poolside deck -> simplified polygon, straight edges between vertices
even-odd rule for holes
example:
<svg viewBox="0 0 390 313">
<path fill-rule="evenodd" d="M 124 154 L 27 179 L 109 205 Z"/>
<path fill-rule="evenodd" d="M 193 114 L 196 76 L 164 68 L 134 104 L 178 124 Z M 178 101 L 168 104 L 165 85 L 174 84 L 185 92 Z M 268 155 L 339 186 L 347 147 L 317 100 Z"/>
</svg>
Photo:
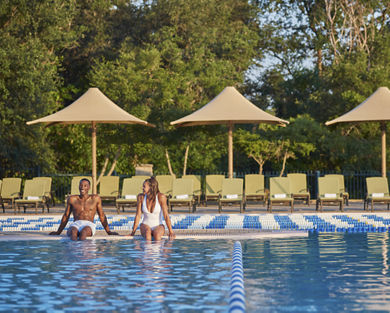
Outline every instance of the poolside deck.
<svg viewBox="0 0 390 313">
<path fill-rule="evenodd" d="M 315 202 L 309 206 L 297 203 L 292 214 L 289 207 L 274 207 L 273 212 L 269 213 L 264 205 L 252 204 L 248 205 L 246 211 L 240 215 L 239 206 L 225 206 L 220 214 L 217 205 L 199 206 L 195 213 L 190 213 L 187 207 L 178 207 L 170 214 L 172 226 L 177 234 L 181 236 L 211 236 L 215 238 L 222 234 L 236 237 L 243 233 L 248 237 L 253 237 L 250 233 L 260 236 L 269 235 L 270 232 L 306 232 L 310 231 L 327 232 L 390 232 L 390 212 L 385 205 L 375 205 L 374 212 L 364 210 L 362 201 L 350 201 L 349 206 L 345 207 L 344 212 L 340 212 L 338 206 L 325 206 L 322 212 L 315 211 Z M 57 230 L 64 210 L 64 205 L 60 205 L 50 209 L 50 213 L 38 211 L 36 215 L 34 209 L 30 209 L 27 213 L 20 212 L 15 214 L 13 210 L 6 210 L 6 213 L 0 213 L 0 235 L 4 240 L 4 235 L 16 235 L 25 236 L 32 232 L 38 237 L 43 236 L 48 237 L 47 233 Z M 128 234 L 132 228 L 136 209 L 132 208 L 118 214 L 114 206 L 105 205 L 104 210 L 107 216 L 110 229 L 124 235 Z M 108 237 L 105 233 L 98 217 L 94 216 L 97 227 L 97 236 Z"/>
<path fill-rule="evenodd" d="M 335 213 L 340 212 L 338 206 L 324 205 L 323 212 L 316 211 L 316 207 L 315 200 L 312 200 L 309 206 L 301 202 L 295 202 L 292 214 L 299 213 L 317 213 L 319 214 L 327 212 Z M 217 203 L 213 203 L 206 206 L 203 204 L 196 206 L 196 213 L 189 213 L 188 207 L 174 207 L 172 212 L 169 213 L 173 215 L 182 214 L 219 214 Z M 63 202 L 50 209 L 49 213 L 45 210 L 44 214 L 40 208 L 37 214 L 35 214 L 35 209 L 29 208 L 25 214 L 23 211 L 15 213 L 22 216 L 25 215 L 54 215 L 63 214 L 65 208 Z M 372 212 L 369 210 L 364 212 L 363 201 L 361 200 L 353 200 L 349 200 L 349 206 L 344 206 L 344 213 L 357 213 Z M 262 203 L 253 203 L 255 202 L 247 204 L 245 214 L 265 214 L 269 213 L 266 206 Z M 239 214 L 240 212 L 239 206 L 235 205 L 231 206 L 223 206 L 221 214 Z M 113 204 L 108 203 L 104 203 L 103 207 L 104 211 L 107 215 L 118 215 L 116 208 Z M 274 206 L 272 208 L 272 213 L 276 214 L 285 213 L 291 213 L 290 208 L 286 206 Z M 375 204 L 374 208 L 374 212 L 389 212 L 386 204 Z M 119 215 L 135 215 L 135 207 L 130 208 L 126 208 L 124 212 L 120 211 Z M 13 209 L 7 207 L 4 214 L 0 207 L 0 216 L 15 215 Z"/>
</svg>

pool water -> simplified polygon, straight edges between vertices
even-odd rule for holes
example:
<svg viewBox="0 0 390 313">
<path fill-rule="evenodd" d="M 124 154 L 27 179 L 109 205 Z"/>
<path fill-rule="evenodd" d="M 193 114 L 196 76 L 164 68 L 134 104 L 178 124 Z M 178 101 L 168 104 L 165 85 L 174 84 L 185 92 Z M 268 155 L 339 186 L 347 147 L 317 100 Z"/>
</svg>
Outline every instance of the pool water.
<svg viewBox="0 0 390 313">
<path fill-rule="evenodd" d="M 230 273 L 234 240 L 179 240 L 148 243 L 140 239 L 116 241 L 90 240 L 82 242 L 72 242 L 68 240 L 50 241 L 28 241 L 0 242 L 0 311 L 13 312 L 106 312 L 228 312 Z M 287 239 L 242 240 L 245 291 L 247 312 L 390 312 L 389 233 L 323 233 Z"/>
<path fill-rule="evenodd" d="M 210 241 L 182 240 L 155 242 L 149 243 L 142 240 L 123 240 L 119 241 L 89 240 L 83 242 L 59 241 L 37 241 L 0 242 L 0 311 L 13 312 L 27 311 L 32 312 L 127 312 L 131 311 L 150 312 L 197 312 L 201 311 L 224 312 L 228 311 L 228 304 L 231 258 L 231 254 L 234 241 Z"/>
<path fill-rule="evenodd" d="M 301 238 L 259 241 L 242 241 L 247 312 L 351 312 L 355 311 L 364 312 L 390 312 L 389 233 L 377 234 L 364 233 L 344 234 L 337 233 L 327 234 L 312 234 L 307 238 Z"/>
</svg>

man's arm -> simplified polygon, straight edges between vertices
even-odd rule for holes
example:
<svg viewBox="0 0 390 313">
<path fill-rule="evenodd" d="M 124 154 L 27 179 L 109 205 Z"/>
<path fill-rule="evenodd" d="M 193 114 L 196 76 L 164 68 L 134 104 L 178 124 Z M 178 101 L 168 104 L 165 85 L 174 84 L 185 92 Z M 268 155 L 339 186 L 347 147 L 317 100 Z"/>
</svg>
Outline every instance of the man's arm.
<svg viewBox="0 0 390 313">
<path fill-rule="evenodd" d="M 136 214 L 133 225 L 132 231 L 130 234 L 130 236 L 134 236 L 134 235 L 136 231 L 141 217 L 142 211 L 142 204 L 144 195 L 143 194 L 139 194 L 137 200 L 137 205 Z"/>
<path fill-rule="evenodd" d="M 165 195 L 163 194 L 159 194 L 158 199 L 159 199 L 165 221 L 168 228 L 168 235 L 170 239 L 174 239 L 175 237 L 175 235 L 172 228 L 171 223 L 168 212 L 167 201 L 167 199 Z"/>
<path fill-rule="evenodd" d="M 108 222 L 106 216 L 103 211 L 102 205 L 102 201 L 100 197 L 101 196 L 96 196 L 97 198 L 97 212 L 100 220 L 105 230 L 108 235 L 119 235 L 117 234 L 119 233 L 110 231 L 108 224 Z"/>
<path fill-rule="evenodd" d="M 68 197 L 65 211 L 62 217 L 61 222 L 57 231 L 53 232 L 52 232 L 48 235 L 60 235 L 63 230 L 67 224 L 70 216 L 71 210 L 71 202 L 70 204 L 71 197 Z"/>
</svg>

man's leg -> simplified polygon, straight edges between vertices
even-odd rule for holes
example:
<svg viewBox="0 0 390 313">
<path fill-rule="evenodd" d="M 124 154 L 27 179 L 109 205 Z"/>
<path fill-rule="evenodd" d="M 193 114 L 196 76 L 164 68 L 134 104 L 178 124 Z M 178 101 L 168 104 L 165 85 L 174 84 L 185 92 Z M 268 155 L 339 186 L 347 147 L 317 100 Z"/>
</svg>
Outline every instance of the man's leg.
<svg viewBox="0 0 390 313">
<path fill-rule="evenodd" d="M 84 240 L 88 237 L 90 237 L 94 234 L 92 234 L 92 230 L 89 226 L 85 226 L 80 232 L 79 238 L 80 240 Z"/>
<path fill-rule="evenodd" d="M 160 225 L 156 227 L 152 232 L 152 234 L 155 240 L 159 241 L 164 234 L 165 233 L 165 229 L 163 225 Z"/>
<path fill-rule="evenodd" d="M 148 225 L 142 224 L 141 223 L 140 228 L 141 234 L 146 240 L 151 241 L 152 239 L 152 233 L 151 229 Z"/>
<path fill-rule="evenodd" d="M 74 227 L 70 227 L 67 232 L 67 236 L 69 236 L 71 240 L 76 241 L 78 238 L 78 228 Z"/>
</svg>

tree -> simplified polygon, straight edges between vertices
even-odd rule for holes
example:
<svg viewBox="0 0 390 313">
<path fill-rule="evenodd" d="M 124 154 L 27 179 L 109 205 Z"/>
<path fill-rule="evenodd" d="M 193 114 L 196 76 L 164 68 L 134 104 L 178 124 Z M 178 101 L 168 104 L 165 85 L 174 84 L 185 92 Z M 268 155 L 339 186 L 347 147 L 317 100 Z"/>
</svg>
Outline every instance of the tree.
<svg viewBox="0 0 390 313">
<path fill-rule="evenodd" d="M 152 161 L 157 169 L 166 169 L 165 151 L 168 150 L 173 172 L 180 173 L 184 163 L 185 147 L 192 142 L 187 165 L 189 171 L 212 169 L 224 150 L 225 140 L 220 140 L 223 128 L 219 127 L 175 129 L 168 123 L 199 108 L 208 102 L 225 87 L 229 85 L 239 85 L 243 80 L 244 73 L 251 63 L 255 53 L 258 38 L 255 29 L 256 25 L 252 17 L 253 9 L 246 1 L 235 1 L 231 0 L 222 2 L 214 0 L 200 1 L 173 0 L 175 1 L 152 1 L 149 5 L 140 6 L 140 18 L 144 19 L 144 43 L 135 45 L 136 40 L 129 35 L 122 43 L 117 58 L 110 60 L 103 58 L 94 65 L 89 77 L 92 85 L 97 86 L 118 104 L 130 113 L 157 125 L 155 129 L 127 131 L 126 137 L 131 143 L 131 149 L 139 162 Z M 147 144 L 163 152 L 157 156 L 151 153 L 141 153 L 140 148 L 141 144 Z M 209 155 L 205 157 L 204 150 L 208 150 Z M 117 136 L 123 138 L 123 132 Z"/>
<path fill-rule="evenodd" d="M 69 26 L 74 10 L 74 2 L 57 0 L 50 2 L 18 0 L 20 1 L 4 1 L 0 6 L 0 113 L 0 160 L 3 171 L 2 175 L 12 175 L 16 172 L 25 171 L 38 165 L 44 170 L 52 169 L 55 163 L 54 156 L 47 139 L 48 130 L 38 126 L 27 126 L 25 122 L 49 113 L 58 108 L 61 95 L 61 80 L 58 73 L 60 65 L 57 54 L 67 47 L 73 44 L 75 40 L 75 34 Z"/>
</svg>

